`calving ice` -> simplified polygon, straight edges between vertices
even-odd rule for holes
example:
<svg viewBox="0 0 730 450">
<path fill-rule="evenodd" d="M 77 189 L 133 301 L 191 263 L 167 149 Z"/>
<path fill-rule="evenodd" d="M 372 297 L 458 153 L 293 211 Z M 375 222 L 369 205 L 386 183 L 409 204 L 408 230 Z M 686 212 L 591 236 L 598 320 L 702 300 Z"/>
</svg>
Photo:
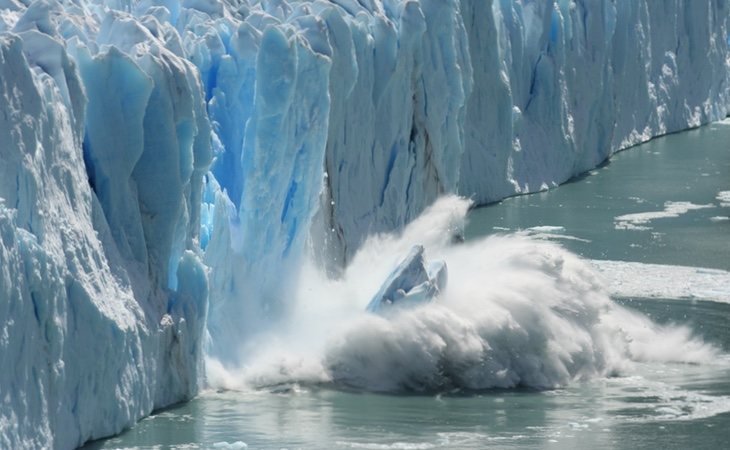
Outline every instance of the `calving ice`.
<svg viewBox="0 0 730 450">
<path fill-rule="evenodd" d="M 426 393 L 520 387 L 555 388 L 576 380 L 621 373 L 641 361 L 700 363 L 716 359 L 719 350 L 695 338 L 687 327 L 660 327 L 643 316 L 615 304 L 591 264 L 553 244 L 518 235 L 490 237 L 454 244 L 452 236 L 462 230 L 470 202 L 454 196 L 439 199 L 400 233 L 373 235 L 364 243 L 340 278 L 329 279 L 315 267 L 305 266 L 287 316 L 269 330 L 252 337 L 246 342 L 246 364 L 227 368 L 214 359 L 208 366 L 209 381 L 215 386 L 235 390 L 298 385 L 343 387 L 390 393 L 407 392 Z M 443 268 L 449 267 L 448 284 L 443 277 Z M 441 271 L 427 270 L 437 266 Z"/>
<path fill-rule="evenodd" d="M 428 297 L 443 289 L 441 269 L 428 267 L 431 241 L 453 238 L 449 229 L 426 229 L 400 251 L 377 263 L 386 271 L 380 278 L 352 276 L 365 241 L 378 234 L 401 231 L 442 195 L 459 193 L 481 204 L 515 194 L 543 190 L 591 168 L 618 150 L 660 135 L 724 118 L 730 107 L 728 31 L 730 3 L 720 0 L 703 2 L 458 0 L 201 1 L 0 0 L 0 367 L 0 447 L 69 447 L 118 432 L 153 410 L 191 397 L 199 390 L 204 352 L 230 373 L 253 358 L 253 342 L 290 320 L 302 306 L 302 288 L 320 272 L 369 286 L 355 289 L 371 299 L 390 271 L 416 245 L 426 246 L 419 281 Z M 312 359 L 314 370 L 327 379 L 377 389 L 381 378 L 353 370 L 348 356 L 369 348 L 353 337 L 350 346 L 328 347 Z M 596 348 L 615 348 L 591 324 L 602 301 L 586 302 L 587 316 L 574 321 L 585 338 L 576 353 L 589 362 Z M 503 386 L 518 377 L 529 385 L 552 387 L 580 373 L 558 360 L 540 378 L 504 372 Z M 437 300 L 401 320 L 421 321 L 416 330 L 431 330 L 433 313 L 459 318 Z M 475 354 L 502 347 L 498 321 L 474 336 Z M 449 280 L 442 294 L 470 283 L 462 278 L 470 271 L 445 258 Z M 363 330 L 383 325 L 408 338 L 409 325 L 368 314 Z M 427 378 L 401 382 L 414 388 L 444 385 Z M 448 216 L 469 206 L 452 199 L 452 207 L 431 210 Z M 467 382 L 479 387 L 490 385 L 477 370 Z M 525 326 L 526 338 L 555 330 Z M 609 366 L 597 360 L 588 370 Z M 366 303 L 351 309 L 361 315 Z"/>
</svg>

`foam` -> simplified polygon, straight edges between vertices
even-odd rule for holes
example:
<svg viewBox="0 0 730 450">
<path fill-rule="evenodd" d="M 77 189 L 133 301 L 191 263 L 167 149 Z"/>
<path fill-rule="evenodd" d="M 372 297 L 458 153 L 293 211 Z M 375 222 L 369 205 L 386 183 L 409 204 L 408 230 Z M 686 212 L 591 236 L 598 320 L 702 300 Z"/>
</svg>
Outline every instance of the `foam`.
<svg viewBox="0 0 730 450">
<path fill-rule="evenodd" d="M 654 220 L 666 218 L 675 218 L 694 210 L 713 208 L 716 206 L 712 204 L 708 204 L 700 205 L 689 202 L 679 202 L 669 201 L 664 203 L 664 210 L 629 214 L 614 217 L 615 229 L 636 230 L 649 230 L 652 228 L 645 226 Z"/>
<path fill-rule="evenodd" d="M 246 350 L 257 349 L 240 368 L 226 368 L 212 360 L 208 367 L 212 386 L 233 389 L 245 389 L 295 383 L 332 385 L 383 392 L 466 390 L 523 386 L 552 389 L 577 380 L 628 372 L 636 361 L 704 363 L 714 360 L 718 350 L 693 337 L 688 327 L 660 327 L 643 316 L 612 303 L 608 291 L 591 265 L 552 243 L 520 235 L 494 236 L 454 246 L 449 238 L 461 230 L 468 202 L 455 197 L 441 199 L 400 235 L 387 234 L 373 237 L 364 244 L 341 280 L 329 280 L 311 270 L 301 279 L 293 312 L 286 322 L 255 339 Z M 414 243 L 425 245 L 427 257 L 443 259 L 450 268 L 450 283 L 439 298 L 430 303 L 380 316 L 363 312 L 376 287 Z"/>
<path fill-rule="evenodd" d="M 689 390 L 664 382 L 651 380 L 641 376 L 613 378 L 607 381 L 609 387 L 628 393 L 633 397 L 644 397 L 646 401 L 633 405 L 624 405 L 624 411 L 630 411 L 634 414 L 621 419 L 628 422 L 650 422 L 689 421 L 703 419 L 730 412 L 730 396 L 722 395 L 709 395 L 702 392 Z"/>
<path fill-rule="evenodd" d="M 561 226 L 553 226 L 548 225 L 544 226 L 540 226 L 530 227 L 523 230 L 519 229 L 515 231 L 509 228 L 494 226 L 492 229 L 499 232 L 513 232 L 518 235 L 530 237 L 536 239 L 551 241 L 552 240 L 567 240 L 588 243 L 592 242 L 590 240 L 565 234 L 565 228 Z"/>
<path fill-rule="evenodd" d="M 239 450 L 248 448 L 247 444 L 241 441 L 237 441 L 230 443 L 225 441 L 221 441 L 213 444 L 212 448 L 216 449 Z"/>
<path fill-rule="evenodd" d="M 338 441 L 336 445 L 347 448 L 373 450 L 425 450 L 437 448 L 436 444 L 428 443 L 395 442 L 388 444 L 384 444 L 361 442 L 352 442 Z"/>
<path fill-rule="evenodd" d="M 723 207 L 730 207 L 730 191 L 722 191 L 717 194 L 716 199 L 720 202 L 720 206 Z"/>
<path fill-rule="evenodd" d="M 539 226 L 535 227 L 531 227 L 524 230 L 517 231 L 517 234 L 531 237 L 536 239 L 547 240 L 568 240 L 586 243 L 590 243 L 591 241 L 586 239 L 564 234 L 565 228 L 561 226 Z"/>
<path fill-rule="evenodd" d="M 591 260 L 591 265 L 606 279 L 611 295 L 620 297 L 673 299 L 678 298 L 711 301 L 722 303 L 730 303 L 730 272 L 725 270 L 631 262 L 598 260 Z"/>
</svg>

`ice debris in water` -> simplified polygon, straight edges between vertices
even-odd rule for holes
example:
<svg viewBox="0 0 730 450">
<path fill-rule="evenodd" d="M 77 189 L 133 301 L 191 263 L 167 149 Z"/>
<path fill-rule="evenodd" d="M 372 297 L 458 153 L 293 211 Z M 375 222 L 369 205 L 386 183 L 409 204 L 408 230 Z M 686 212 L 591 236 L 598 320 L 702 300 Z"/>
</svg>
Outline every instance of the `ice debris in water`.
<svg viewBox="0 0 730 450">
<path fill-rule="evenodd" d="M 415 245 L 404 260 L 393 270 L 366 308 L 368 312 L 381 314 L 386 311 L 392 306 L 416 305 L 431 301 L 445 288 L 448 279 L 446 263 L 442 261 L 433 261 L 427 264 L 424 258 L 424 247 L 420 245 Z"/>
</svg>

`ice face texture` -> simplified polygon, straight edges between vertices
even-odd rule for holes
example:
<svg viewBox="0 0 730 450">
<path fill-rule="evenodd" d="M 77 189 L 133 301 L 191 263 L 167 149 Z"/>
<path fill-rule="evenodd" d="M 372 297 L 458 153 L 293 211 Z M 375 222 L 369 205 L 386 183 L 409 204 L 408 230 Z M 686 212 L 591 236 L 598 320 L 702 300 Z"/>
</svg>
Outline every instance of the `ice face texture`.
<svg viewBox="0 0 730 450">
<path fill-rule="evenodd" d="M 424 246 L 416 245 L 388 276 L 376 294 L 367 306 L 366 311 L 374 313 L 385 313 L 393 306 L 424 304 L 431 301 L 446 287 L 447 279 L 447 268 L 445 262 L 439 260 L 426 263 L 424 256 Z"/>
<path fill-rule="evenodd" d="M 460 193 L 480 203 L 551 187 L 595 166 L 616 151 L 660 135 L 725 117 L 730 107 L 728 0 L 689 1 L 367 0 L 182 0 L 0 0 L 0 368 L 0 447 L 72 447 L 88 439 L 115 433 L 152 410 L 196 393 L 206 322 L 210 337 L 210 354 L 232 364 L 241 358 L 240 341 L 285 312 L 303 260 L 311 252 L 336 276 L 369 234 L 400 229 L 443 193 Z"/>
<path fill-rule="evenodd" d="M 210 162 L 210 130 L 197 71 L 190 63 L 168 51 L 138 29 L 139 23 L 109 14 L 99 30 L 91 15 L 75 15 L 54 2 L 31 3 L 10 32 L 0 35 L 0 231 L 0 414 L 0 448 L 74 448 L 89 439 L 117 433 L 154 409 L 189 398 L 198 391 L 207 304 L 207 269 L 202 265 L 197 242 L 202 178 Z M 65 35 L 75 26 L 88 28 L 83 40 Z M 144 44 L 144 51 L 135 51 L 133 38 Z M 116 39 L 114 46 L 100 47 L 100 41 Z"/>
<path fill-rule="evenodd" d="M 615 1 L 403 1 L 261 2 L 208 19 L 205 37 L 195 41 L 195 55 L 210 96 L 209 113 L 220 146 L 212 170 L 207 206 L 211 234 L 205 262 L 213 268 L 210 327 L 213 356 L 232 361 L 238 360 L 236 341 L 286 310 L 292 287 L 282 280 L 295 280 L 308 235 L 323 265 L 336 276 L 368 235 L 402 228 L 441 194 L 457 192 L 482 204 L 516 194 L 548 189 L 597 165 L 614 152 L 665 133 L 693 127 L 725 116 L 728 110 L 728 2 Z"/>
</svg>

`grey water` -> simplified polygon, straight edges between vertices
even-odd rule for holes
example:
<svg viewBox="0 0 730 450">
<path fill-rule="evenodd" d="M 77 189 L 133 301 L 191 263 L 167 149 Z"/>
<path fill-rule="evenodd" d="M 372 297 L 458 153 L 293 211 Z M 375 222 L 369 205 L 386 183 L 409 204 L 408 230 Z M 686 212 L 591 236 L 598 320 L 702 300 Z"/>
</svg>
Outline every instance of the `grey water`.
<svg viewBox="0 0 730 450">
<path fill-rule="evenodd" d="M 85 448 L 298 448 L 319 449 L 342 448 L 382 449 L 481 448 L 618 448 L 710 449 L 730 448 L 730 359 L 713 364 L 637 363 L 629 374 L 574 383 L 559 389 L 543 391 L 520 389 L 470 393 L 456 392 L 437 395 L 385 395 L 292 385 L 271 390 L 206 392 L 191 402 L 155 413 L 118 437 L 91 443 Z M 654 140 L 615 155 L 608 164 L 558 188 L 538 194 L 511 198 L 471 212 L 467 239 L 495 233 L 525 232 L 539 238 L 554 240 L 584 258 L 730 270 L 730 201 L 720 193 L 730 191 L 730 124 L 722 123 Z M 730 304 L 678 298 L 614 298 L 616 302 L 650 316 L 655 322 L 685 324 L 698 336 L 730 355 Z"/>
</svg>

